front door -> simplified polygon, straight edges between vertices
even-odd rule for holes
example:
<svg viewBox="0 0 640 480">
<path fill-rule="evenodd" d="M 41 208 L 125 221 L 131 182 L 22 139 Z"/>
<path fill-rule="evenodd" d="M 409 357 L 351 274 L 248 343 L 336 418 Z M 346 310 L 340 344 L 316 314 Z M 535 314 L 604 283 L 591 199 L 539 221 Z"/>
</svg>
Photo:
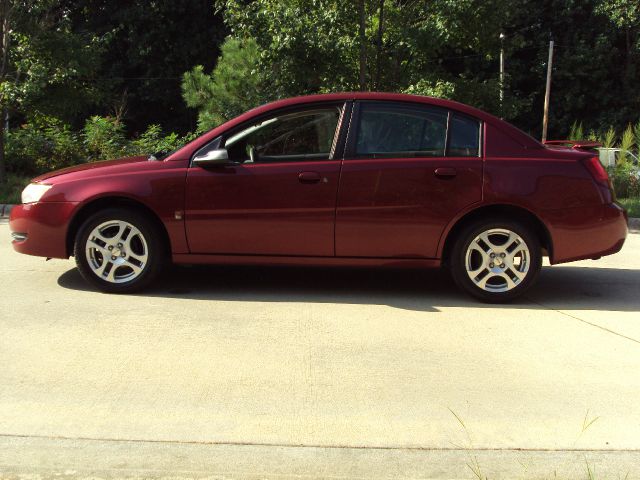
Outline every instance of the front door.
<svg viewBox="0 0 640 480">
<path fill-rule="evenodd" d="M 480 123 L 475 119 L 432 106 L 409 103 L 375 102 L 356 103 L 341 176 L 336 215 L 336 255 L 347 257 L 412 258 L 434 258 L 444 229 L 453 218 L 466 207 L 482 199 L 482 162 L 480 147 Z"/>
<path fill-rule="evenodd" d="M 196 154 L 200 154 L 208 148 L 227 148 L 230 162 L 225 165 L 206 167 L 192 166 L 188 171 L 186 191 L 185 221 L 190 251 L 196 254 L 228 254 L 306 256 L 334 256 L 335 207 L 341 160 L 334 160 L 332 148 L 343 107 L 336 105 L 315 105 L 294 111 L 276 112 L 239 127 L 217 139 Z"/>
</svg>

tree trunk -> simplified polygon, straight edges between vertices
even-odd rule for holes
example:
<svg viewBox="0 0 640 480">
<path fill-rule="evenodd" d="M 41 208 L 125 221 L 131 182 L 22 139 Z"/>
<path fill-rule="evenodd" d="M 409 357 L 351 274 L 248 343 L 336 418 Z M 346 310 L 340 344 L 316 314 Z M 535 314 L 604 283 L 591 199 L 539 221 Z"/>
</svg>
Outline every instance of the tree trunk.
<svg viewBox="0 0 640 480">
<path fill-rule="evenodd" d="M 377 90 L 380 90 L 381 63 L 381 56 L 383 36 L 384 12 L 384 4 L 385 0 L 380 0 L 379 5 L 379 20 L 377 36 L 376 55 L 376 69 L 375 86 Z"/>
<path fill-rule="evenodd" d="M 360 90 L 366 90 L 366 30 L 365 7 L 365 0 L 359 0 L 358 4 L 359 14 L 359 39 L 360 43 L 359 64 L 359 80 Z"/>
<path fill-rule="evenodd" d="M 0 112 L 2 118 L 0 122 L 0 184 L 4 183 L 6 179 L 5 154 L 5 124 L 6 110 L 4 107 Z"/>
<path fill-rule="evenodd" d="M 623 81 L 625 86 L 628 93 L 632 93 L 634 80 L 632 73 L 632 57 L 631 36 L 630 27 L 627 26 L 625 33 L 625 41 L 626 45 L 625 58 L 625 68 L 624 77 Z"/>
<path fill-rule="evenodd" d="M 7 74 L 8 66 L 8 59 L 10 36 L 10 25 L 9 25 L 12 2 L 8 0 L 0 0 L 0 81 L 4 81 Z M 0 184 L 4 183 L 6 179 L 5 152 L 5 137 L 6 131 L 5 124 L 5 120 L 8 114 L 6 105 L 2 105 L 0 109 Z M 0 98 L 0 103 L 3 103 L 4 98 Z"/>
</svg>

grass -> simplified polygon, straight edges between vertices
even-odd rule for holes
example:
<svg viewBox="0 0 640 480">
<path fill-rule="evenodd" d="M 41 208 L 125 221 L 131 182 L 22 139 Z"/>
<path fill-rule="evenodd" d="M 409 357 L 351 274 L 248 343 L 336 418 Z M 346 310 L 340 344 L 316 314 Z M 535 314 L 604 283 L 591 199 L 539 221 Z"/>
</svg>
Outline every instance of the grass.
<svg viewBox="0 0 640 480">
<path fill-rule="evenodd" d="M 625 198 L 623 199 L 618 199 L 618 202 L 627 210 L 629 217 L 640 218 L 640 198 Z"/>
<path fill-rule="evenodd" d="M 13 174 L 8 174 L 5 183 L 0 183 L 0 204 L 17 204 L 21 203 L 21 192 L 29 182 L 30 177 L 25 177 Z"/>
<path fill-rule="evenodd" d="M 457 448 L 467 451 L 468 459 L 466 465 L 472 473 L 476 480 L 490 480 L 488 476 L 482 471 L 480 463 L 476 455 L 472 452 L 476 450 L 474 445 L 470 431 L 460 416 L 455 412 L 451 408 L 447 407 L 450 412 L 461 426 L 465 434 L 467 441 L 467 446 L 451 443 Z M 600 417 L 591 415 L 588 409 L 582 423 L 582 428 L 578 436 L 571 447 L 574 447 L 585 433 Z M 584 458 L 586 470 L 586 480 L 597 480 L 598 476 L 596 474 L 595 465 L 591 464 L 585 456 Z M 555 469 L 552 474 L 545 478 L 558 479 Z M 618 480 L 628 480 L 629 475 L 628 471 L 624 478 L 618 476 Z M 526 469 L 526 465 L 521 462 L 518 462 Z"/>
<path fill-rule="evenodd" d="M 466 465 L 471 471 L 477 480 L 488 480 L 486 476 L 482 472 L 477 456 L 470 453 L 469 452 L 475 449 L 472 438 L 470 432 L 465 424 L 459 415 L 454 412 L 451 408 L 447 407 L 450 412 L 456 419 L 462 427 L 466 435 L 468 444 L 466 447 L 461 445 L 453 444 L 458 448 L 466 450 L 468 453 L 468 461 Z"/>
</svg>

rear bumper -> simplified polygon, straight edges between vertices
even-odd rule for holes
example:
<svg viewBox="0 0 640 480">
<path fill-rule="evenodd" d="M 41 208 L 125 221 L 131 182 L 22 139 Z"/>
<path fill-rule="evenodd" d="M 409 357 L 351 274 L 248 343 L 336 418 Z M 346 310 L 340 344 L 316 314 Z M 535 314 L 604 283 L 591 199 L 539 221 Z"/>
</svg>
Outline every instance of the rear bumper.
<svg viewBox="0 0 640 480">
<path fill-rule="evenodd" d="M 547 211 L 543 213 L 543 219 L 549 229 L 553 243 L 553 249 L 550 260 L 552 264 L 555 264 L 585 259 L 594 259 L 620 251 L 627 236 L 627 212 L 614 202 L 606 205 Z"/>
<path fill-rule="evenodd" d="M 43 202 L 16 206 L 12 209 L 9 222 L 9 226 L 13 237 L 12 245 L 17 252 L 30 255 L 55 258 L 68 258 L 66 243 L 66 236 L 69 223 L 78 204 L 77 202 Z"/>
</svg>

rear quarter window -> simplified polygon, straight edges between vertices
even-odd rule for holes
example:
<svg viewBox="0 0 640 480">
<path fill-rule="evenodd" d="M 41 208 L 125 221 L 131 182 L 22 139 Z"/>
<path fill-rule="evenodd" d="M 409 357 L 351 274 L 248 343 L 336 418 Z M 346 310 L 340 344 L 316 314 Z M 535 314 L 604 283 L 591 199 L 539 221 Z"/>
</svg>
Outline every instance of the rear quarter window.
<svg viewBox="0 0 640 480">
<path fill-rule="evenodd" d="M 449 128 L 449 143 L 447 152 L 447 156 L 462 157 L 476 157 L 480 155 L 480 121 L 454 113 L 451 116 Z"/>
</svg>

